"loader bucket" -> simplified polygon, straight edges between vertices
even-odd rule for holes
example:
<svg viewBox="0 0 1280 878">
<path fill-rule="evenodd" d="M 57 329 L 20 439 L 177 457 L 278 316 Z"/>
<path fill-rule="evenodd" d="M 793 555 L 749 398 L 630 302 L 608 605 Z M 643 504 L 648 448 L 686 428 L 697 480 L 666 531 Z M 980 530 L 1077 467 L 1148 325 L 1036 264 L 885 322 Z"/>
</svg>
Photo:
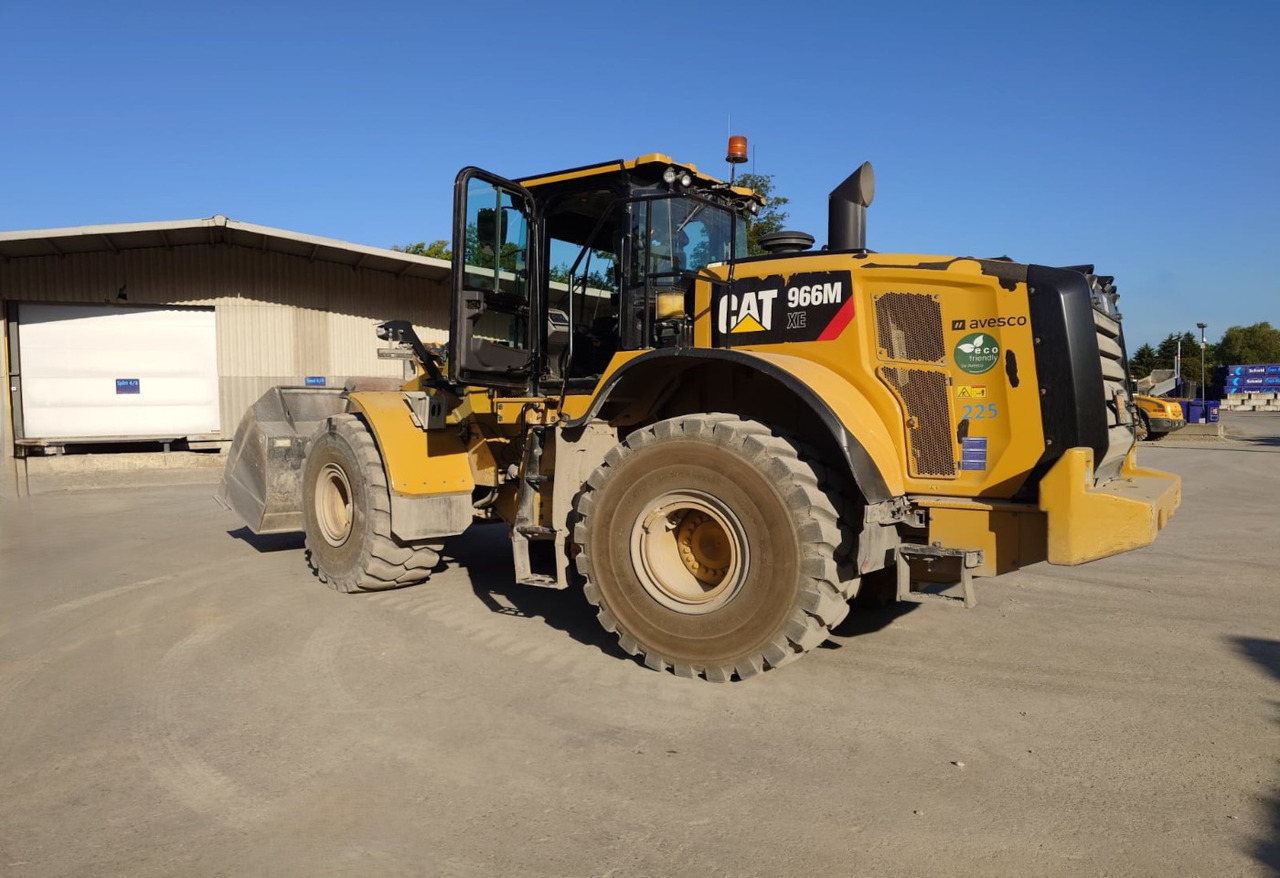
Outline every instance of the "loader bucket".
<svg viewBox="0 0 1280 878">
<path fill-rule="evenodd" d="M 273 387 L 246 412 L 239 425 L 229 452 L 220 490 L 215 499 L 238 514 L 255 533 L 262 534 L 304 530 L 301 509 L 301 475 L 309 439 L 322 420 L 346 410 L 344 390 L 336 388 Z"/>
</svg>

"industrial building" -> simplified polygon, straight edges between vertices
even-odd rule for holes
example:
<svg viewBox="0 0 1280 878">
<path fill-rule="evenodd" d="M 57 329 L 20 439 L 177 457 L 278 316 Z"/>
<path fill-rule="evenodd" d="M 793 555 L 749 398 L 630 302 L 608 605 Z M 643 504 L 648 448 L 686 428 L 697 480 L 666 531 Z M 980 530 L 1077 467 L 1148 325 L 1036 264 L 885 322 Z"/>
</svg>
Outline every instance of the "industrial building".
<svg viewBox="0 0 1280 878">
<path fill-rule="evenodd" d="M 445 261 L 216 217 L 194 220 L 0 232 L 0 334 L 9 382 L 0 423 L 2 493 L 19 490 L 27 457 L 111 444 L 114 448 L 215 448 L 230 441 L 243 411 L 272 385 L 341 386 L 356 377 L 404 377 L 404 361 L 379 358 L 375 324 L 388 319 L 410 319 L 426 342 L 447 338 L 449 264 Z"/>
</svg>

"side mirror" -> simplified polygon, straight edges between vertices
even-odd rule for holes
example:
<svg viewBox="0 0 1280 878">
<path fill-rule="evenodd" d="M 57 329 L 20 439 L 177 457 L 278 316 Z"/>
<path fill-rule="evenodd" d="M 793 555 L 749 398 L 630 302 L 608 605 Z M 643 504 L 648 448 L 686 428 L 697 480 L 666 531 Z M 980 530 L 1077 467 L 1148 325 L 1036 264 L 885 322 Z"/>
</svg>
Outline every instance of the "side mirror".
<svg viewBox="0 0 1280 878">
<path fill-rule="evenodd" d="M 506 219 L 506 212 L 490 208 L 482 208 L 477 211 L 477 235 L 481 246 L 491 246 L 498 250 L 506 241 L 507 226 Z"/>
</svg>

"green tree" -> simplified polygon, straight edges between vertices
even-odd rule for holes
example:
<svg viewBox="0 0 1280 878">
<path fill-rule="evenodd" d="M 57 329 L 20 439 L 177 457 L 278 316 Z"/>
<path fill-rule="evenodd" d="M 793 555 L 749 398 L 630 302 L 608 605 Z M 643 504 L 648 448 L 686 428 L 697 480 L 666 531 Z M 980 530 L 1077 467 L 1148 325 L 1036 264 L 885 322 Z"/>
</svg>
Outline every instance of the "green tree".
<svg viewBox="0 0 1280 878">
<path fill-rule="evenodd" d="M 1181 370 L 1180 377 L 1186 382 L 1200 383 L 1202 377 L 1200 347 L 1199 339 L 1193 332 L 1187 331 L 1181 334 L 1172 333 L 1162 340 L 1156 349 L 1156 361 L 1152 368 L 1173 369 L 1180 341 L 1181 343 Z M 1215 346 L 1207 343 L 1203 360 L 1206 372 L 1211 375 L 1216 363 L 1219 362 Z"/>
<path fill-rule="evenodd" d="M 1227 329 L 1217 347 L 1217 362 L 1227 365 L 1239 365 L 1273 363 L 1280 363 L 1280 329 L 1273 328 L 1269 322 L 1264 321 L 1247 327 L 1234 326 Z"/>
<path fill-rule="evenodd" d="M 467 265 L 479 268 L 493 268 L 496 260 L 492 244 L 488 239 L 482 242 L 477 224 L 473 223 L 467 226 L 465 237 L 465 261 Z M 524 270 L 526 263 L 526 255 L 517 242 L 505 241 L 500 245 L 497 257 L 497 264 L 501 270 L 517 272 Z"/>
<path fill-rule="evenodd" d="M 1172 333 L 1165 337 L 1158 345 L 1156 349 L 1156 363 L 1154 368 L 1173 369 L 1175 364 L 1180 342 L 1183 355 L 1189 355 L 1194 348 L 1195 342 L 1194 336 L 1188 332 L 1183 334 Z"/>
<path fill-rule="evenodd" d="M 403 246 L 397 245 L 392 245 L 391 250 L 417 255 L 447 260 L 451 258 L 451 250 L 448 240 L 438 239 L 429 244 L 425 242 L 419 242 Z"/>
<path fill-rule="evenodd" d="M 782 231 L 789 214 L 780 208 L 789 203 L 788 198 L 774 194 L 773 175 L 746 173 L 737 178 L 735 185 L 752 189 L 764 199 L 765 204 L 756 216 L 748 220 L 747 241 L 747 255 L 763 255 L 766 251 L 759 245 L 759 238 L 770 233 Z"/>
<path fill-rule="evenodd" d="M 552 266 L 548 272 L 550 282 L 559 282 L 571 286 L 576 290 L 582 290 L 584 275 L 580 273 L 572 278 L 569 273 L 570 267 L 566 265 Z M 608 291 L 615 291 L 615 283 L 603 270 L 593 269 L 585 277 L 585 287 Z"/>
<path fill-rule="evenodd" d="M 607 250 L 592 248 L 590 254 L 580 257 L 577 268 L 578 272 L 572 279 L 570 275 L 571 266 L 568 262 L 551 266 L 547 272 L 550 282 L 560 282 L 580 290 L 585 276 L 585 287 L 616 292 L 616 284 L 614 278 L 617 255 Z M 571 280 L 578 285 L 572 284 Z"/>
<path fill-rule="evenodd" d="M 1150 344 L 1145 343 L 1138 348 L 1130 359 L 1130 368 L 1134 378 L 1139 379 L 1147 377 L 1157 365 L 1157 352 Z"/>
</svg>

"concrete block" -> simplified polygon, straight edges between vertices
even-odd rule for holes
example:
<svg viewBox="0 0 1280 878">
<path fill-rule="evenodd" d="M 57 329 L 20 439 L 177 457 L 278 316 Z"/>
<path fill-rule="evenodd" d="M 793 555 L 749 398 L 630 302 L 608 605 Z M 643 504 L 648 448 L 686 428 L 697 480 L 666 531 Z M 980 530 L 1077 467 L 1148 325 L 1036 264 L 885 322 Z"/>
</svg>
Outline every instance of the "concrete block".
<svg viewBox="0 0 1280 878">
<path fill-rule="evenodd" d="M 1168 438 L 1187 439 L 1221 438 L 1225 436 L 1222 423 L 1190 423 L 1179 430 L 1170 433 Z"/>
<path fill-rule="evenodd" d="M 198 483 L 212 484 L 219 481 L 226 461 L 226 454 L 205 452 L 133 453 L 39 456 L 19 459 L 21 487 L 20 494 L 33 495 L 65 490 L 92 488 L 129 487 Z"/>
</svg>

